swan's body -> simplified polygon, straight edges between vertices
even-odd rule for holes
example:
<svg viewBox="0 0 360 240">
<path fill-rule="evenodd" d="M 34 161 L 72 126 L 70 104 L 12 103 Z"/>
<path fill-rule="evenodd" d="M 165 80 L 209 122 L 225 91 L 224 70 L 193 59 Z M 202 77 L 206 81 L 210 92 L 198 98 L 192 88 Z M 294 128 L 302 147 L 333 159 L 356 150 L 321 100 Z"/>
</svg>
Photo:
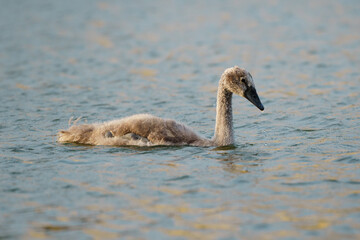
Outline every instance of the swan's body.
<svg viewBox="0 0 360 240">
<path fill-rule="evenodd" d="M 59 142 L 72 142 L 96 145 L 138 145 L 142 146 L 163 145 L 211 145 L 208 140 L 201 138 L 190 129 L 184 125 L 176 122 L 173 120 L 160 118 L 147 114 L 140 114 L 99 124 L 93 124 L 73 125 L 69 130 L 60 132 L 59 137 Z"/>
<path fill-rule="evenodd" d="M 74 125 L 67 130 L 58 132 L 58 141 L 63 143 L 70 142 L 95 145 L 114 145 L 118 146 L 129 145 L 147 146 L 162 145 L 181 145 L 204 146 L 222 146 L 234 144 L 234 139 L 232 117 L 232 93 L 245 97 L 261 110 L 265 109 L 264 108 L 256 92 L 254 83 L 250 74 L 246 70 L 236 67 L 226 69 L 219 82 L 217 97 L 216 120 L 215 133 L 213 139 L 206 139 L 201 137 L 186 126 L 173 120 L 160 118 L 147 114 L 141 114 L 128 117 L 103 123 L 92 124 Z"/>
</svg>

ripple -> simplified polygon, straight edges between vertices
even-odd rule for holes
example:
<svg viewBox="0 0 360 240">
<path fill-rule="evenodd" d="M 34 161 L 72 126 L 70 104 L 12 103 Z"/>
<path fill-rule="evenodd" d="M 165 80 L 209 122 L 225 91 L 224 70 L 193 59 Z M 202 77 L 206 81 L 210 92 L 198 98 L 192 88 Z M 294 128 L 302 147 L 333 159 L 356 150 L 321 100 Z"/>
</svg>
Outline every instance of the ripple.
<svg viewBox="0 0 360 240">
<path fill-rule="evenodd" d="M 181 176 L 173 178 L 167 179 L 167 181 L 176 181 L 185 180 L 190 178 L 192 177 L 188 175 L 185 175 Z"/>
<path fill-rule="evenodd" d="M 311 181 L 307 182 L 300 182 L 284 183 L 280 183 L 283 185 L 292 186 L 296 187 L 297 186 L 301 187 L 299 186 L 304 186 L 315 185 L 321 183 L 320 181 Z"/>
<path fill-rule="evenodd" d="M 360 181 L 349 181 L 345 183 L 356 185 L 359 185 L 360 183 Z"/>
<path fill-rule="evenodd" d="M 40 227 L 45 231 L 65 231 L 72 230 L 76 229 L 76 228 L 72 226 L 62 225 L 45 225 Z"/>
<path fill-rule="evenodd" d="M 22 192 L 23 193 L 25 192 L 18 188 L 7 188 L 9 189 L 4 189 L 4 192 L 15 193 L 17 192 L 20 193 Z"/>
<path fill-rule="evenodd" d="M 297 128 L 296 131 L 303 132 L 313 132 L 322 130 L 323 129 L 311 128 Z"/>
<path fill-rule="evenodd" d="M 354 163 L 358 163 L 360 162 L 360 158 L 357 158 L 353 156 L 345 156 L 340 158 L 339 158 L 335 160 L 335 162 L 339 162 L 352 163 L 350 164 Z"/>
</svg>

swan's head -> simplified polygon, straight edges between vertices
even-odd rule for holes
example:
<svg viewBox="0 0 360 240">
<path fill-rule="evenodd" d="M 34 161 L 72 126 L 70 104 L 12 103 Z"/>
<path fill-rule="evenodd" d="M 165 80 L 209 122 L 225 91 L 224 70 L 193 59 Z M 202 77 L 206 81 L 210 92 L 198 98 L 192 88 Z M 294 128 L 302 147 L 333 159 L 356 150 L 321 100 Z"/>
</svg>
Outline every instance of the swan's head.
<svg viewBox="0 0 360 240">
<path fill-rule="evenodd" d="M 226 69 L 221 78 L 222 78 L 225 89 L 226 89 L 231 92 L 244 97 L 247 99 L 262 111 L 264 110 L 264 107 L 261 102 L 258 96 L 253 79 L 250 73 L 248 72 L 244 69 L 237 67 L 239 66 L 234 66 L 234 67 Z"/>
</svg>

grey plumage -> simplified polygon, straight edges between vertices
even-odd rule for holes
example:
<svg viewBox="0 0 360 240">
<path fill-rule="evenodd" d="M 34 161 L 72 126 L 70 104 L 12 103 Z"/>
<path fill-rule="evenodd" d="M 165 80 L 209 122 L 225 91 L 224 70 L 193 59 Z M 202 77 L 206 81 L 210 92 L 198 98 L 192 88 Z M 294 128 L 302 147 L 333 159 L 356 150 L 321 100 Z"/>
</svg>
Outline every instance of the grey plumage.
<svg viewBox="0 0 360 240">
<path fill-rule="evenodd" d="M 230 145 L 234 143 L 234 139 L 232 117 L 232 104 L 231 102 L 233 93 L 245 97 L 263 111 L 263 107 L 256 93 L 254 82 L 250 74 L 246 70 L 236 67 L 226 69 L 220 78 L 217 96 L 217 105 L 215 133 L 213 139 L 206 139 L 201 137 L 188 127 L 171 119 L 164 119 L 148 114 L 140 114 L 120 119 L 102 123 L 75 125 L 71 126 L 68 130 L 61 130 L 58 134 L 58 141 L 63 143 L 70 142 L 83 144 L 100 145 L 113 145 L 117 146 L 130 145 L 146 146 L 163 145 L 181 145 L 204 146 L 219 146 Z M 250 96 L 244 94 L 250 90 L 248 89 L 253 89 Z"/>
</svg>

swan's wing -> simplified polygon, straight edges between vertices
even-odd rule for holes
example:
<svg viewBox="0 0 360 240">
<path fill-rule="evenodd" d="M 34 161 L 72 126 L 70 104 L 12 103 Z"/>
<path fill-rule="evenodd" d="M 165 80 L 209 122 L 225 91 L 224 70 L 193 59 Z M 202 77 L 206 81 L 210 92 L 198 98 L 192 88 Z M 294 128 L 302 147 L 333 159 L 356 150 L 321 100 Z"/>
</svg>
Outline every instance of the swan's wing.
<svg viewBox="0 0 360 240">
<path fill-rule="evenodd" d="M 144 141 L 148 141 L 155 145 L 185 145 L 190 144 L 200 139 L 202 139 L 188 127 L 182 124 L 170 119 L 164 119 L 150 115 L 146 114 L 142 114 L 140 115 L 136 115 L 122 119 L 116 120 L 108 123 L 108 129 L 112 131 L 114 136 L 118 137 L 123 136 L 127 134 L 131 134 L 132 138 L 138 137 Z"/>
<path fill-rule="evenodd" d="M 111 138 L 108 140 L 114 140 L 119 143 L 120 142 L 124 145 L 135 145 L 142 146 L 147 145 L 147 146 L 151 145 L 151 142 L 146 138 L 133 133 L 129 133 L 121 136 L 117 136 L 116 139 L 114 135 L 111 131 L 107 131 L 104 136 L 106 138 Z"/>
<path fill-rule="evenodd" d="M 60 131 L 58 134 L 58 142 L 69 142 L 96 145 L 136 145 L 140 146 L 161 145 L 190 145 L 204 140 L 189 128 L 186 126 L 173 120 L 167 119 L 163 119 L 147 114 L 143 114 L 139 115 L 136 115 L 125 118 L 99 124 L 91 124 L 75 125 L 64 131 Z"/>
</svg>

